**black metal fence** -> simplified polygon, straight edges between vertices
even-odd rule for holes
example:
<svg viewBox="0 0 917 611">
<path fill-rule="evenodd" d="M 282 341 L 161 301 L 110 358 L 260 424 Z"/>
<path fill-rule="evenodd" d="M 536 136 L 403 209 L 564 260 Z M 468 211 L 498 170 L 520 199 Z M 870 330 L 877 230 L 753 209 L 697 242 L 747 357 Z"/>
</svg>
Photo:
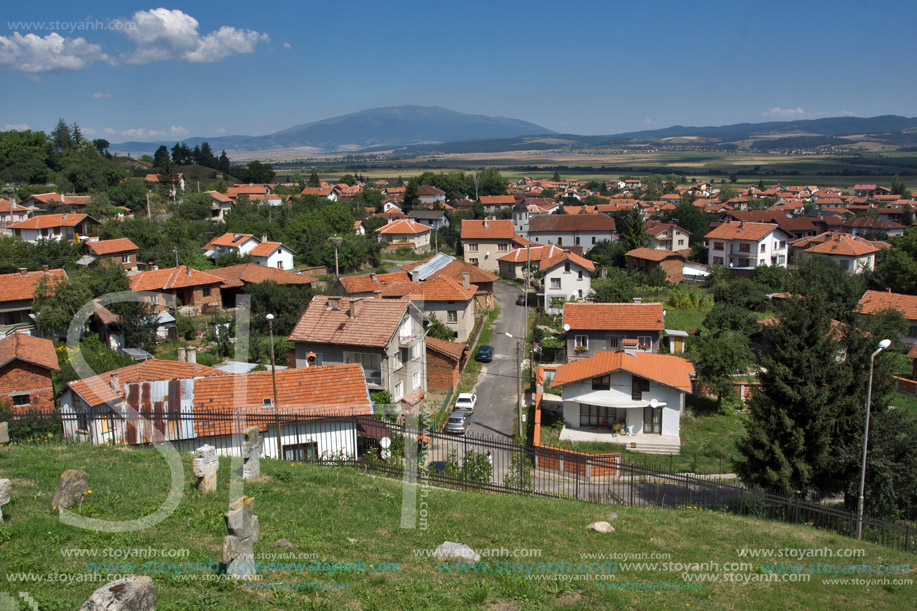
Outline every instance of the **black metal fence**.
<svg viewBox="0 0 917 611">
<path fill-rule="evenodd" d="M 617 457 L 599 457 L 547 448 L 523 447 L 499 438 L 442 434 L 370 416 L 338 415 L 280 415 L 281 447 L 280 458 L 289 461 L 348 467 L 429 485 L 459 489 L 573 499 L 594 503 L 699 510 L 711 510 L 808 525 L 852 537 L 856 534 L 858 518 L 854 512 L 749 488 L 736 481 L 718 481 L 709 477 L 668 472 L 622 461 Z M 155 413 L 124 418 L 108 415 L 37 414 L 0 416 L 0 421 L 8 421 L 11 444 L 78 442 L 141 445 L 168 441 L 181 450 L 192 450 L 204 444 L 212 445 L 223 455 L 240 455 L 244 429 L 257 425 L 263 434 L 263 456 L 277 458 L 276 429 L 277 416 L 270 409 L 257 413 Z M 862 528 L 862 539 L 906 551 L 917 552 L 917 526 L 865 516 Z"/>
</svg>

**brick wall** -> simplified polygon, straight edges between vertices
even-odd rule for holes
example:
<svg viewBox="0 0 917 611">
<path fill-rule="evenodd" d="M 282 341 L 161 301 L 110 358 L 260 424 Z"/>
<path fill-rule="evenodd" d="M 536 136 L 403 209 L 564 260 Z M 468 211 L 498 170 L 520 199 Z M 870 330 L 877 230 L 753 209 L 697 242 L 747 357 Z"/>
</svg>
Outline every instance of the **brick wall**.
<svg viewBox="0 0 917 611">
<path fill-rule="evenodd" d="M 427 351 L 427 389 L 430 391 L 448 391 L 455 387 L 459 379 L 459 370 L 458 363 L 435 352 L 431 351 Z"/>
<path fill-rule="evenodd" d="M 30 405 L 14 408 L 14 411 L 22 411 L 39 410 L 43 412 L 50 412 L 53 408 L 53 392 L 50 370 L 28 363 L 16 360 L 0 369 L 0 402 L 8 403 L 11 407 L 13 403 L 12 396 L 28 392 L 30 397 Z"/>
</svg>

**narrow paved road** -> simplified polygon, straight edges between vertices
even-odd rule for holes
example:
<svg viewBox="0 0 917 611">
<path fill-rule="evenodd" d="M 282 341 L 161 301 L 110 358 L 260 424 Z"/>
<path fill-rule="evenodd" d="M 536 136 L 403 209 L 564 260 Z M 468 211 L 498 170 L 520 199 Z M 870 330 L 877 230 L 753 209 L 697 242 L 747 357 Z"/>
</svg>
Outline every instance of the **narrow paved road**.
<svg viewBox="0 0 917 611">
<path fill-rule="evenodd" d="M 515 304 L 516 298 L 522 292 L 517 287 L 496 281 L 494 285 L 495 296 L 501 311 L 495 323 L 491 344 L 494 348 L 494 359 L 491 363 L 483 364 L 482 372 L 473 391 L 477 396 L 477 405 L 467 434 L 479 437 L 488 437 L 505 441 L 511 441 L 516 407 L 519 370 L 517 366 L 516 354 L 517 338 L 521 341 L 526 320 L 525 307 Z M 515 338 L 506 337 L 505 332 L 511 333 Z"/>
</svg>

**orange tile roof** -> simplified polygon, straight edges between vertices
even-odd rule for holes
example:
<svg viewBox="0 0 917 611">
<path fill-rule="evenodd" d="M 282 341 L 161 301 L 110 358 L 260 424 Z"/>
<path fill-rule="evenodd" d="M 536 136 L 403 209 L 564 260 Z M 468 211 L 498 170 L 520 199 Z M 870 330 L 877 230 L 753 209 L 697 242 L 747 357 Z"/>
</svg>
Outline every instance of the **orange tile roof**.
<svg viewBox="0 0 917 611">
<path fill-rule="evenodd" d="M 653 249 L 642 247 L 627 252 L 624 256 L 640 259 L 659 262 L 672 258 L 677 258 L 683 260 L 687 257 L 677 252 L 661 249 Z"/>
<path fill-rule="evenodd" d="M 88 248 L 93 254 L 98 256 L 139 250 L 139 247 L 134 244 L 129 238 L 117 238 L 119 239 L 104 240 L 88 243 Z"/>
<path fill-rule="evenodd" d="M 433 230 L 429 227 L 409 219 L 400 219 L 392 222 L 376 230 L 376 233 L 384 234 L 405 235 L 414 235 L 428 233 Z"/>
<path fill-rule="evenodd" d="M 638 352 L 634 355 L 627 354 L 623 351 L 606 351 L 589 358 L 565 364 L 558 367 L 551 385 L 559 386 L 604 375 L 612 372 L 624 370 L 633 374 L 685 392 L 691 392 L 691 379 L 694 374 L 694 365 L 682 357 L 644 352 Z"/>
<path fill-rule="evenodd" d="M 432 350 L 448 356 L 455 360 L 460 360 L 463 354 L 468 348 L 467 344 L 438 339 L 428 336 L 426 339 L 426 344 L 427 350 Z"/>
<path fill-rule="evenodd" d="M 22 212 L 26 212 L 28 209 L 18 204 L 12 203 L 8 200 L 0 197 L 0 213 Z"/>
<path fill-rule="evenodd" d="M 37 216 L 8 225 L 9 229 L 40 229 L 58 227 L 74 227 L 85 220 L 90 221 L 95 224 L 100 224 L 95 219 L 84 214 L 64 213 L 66 214 L 50 214 Z"/>
<path fill-rule="evenodd" d="M 565 303 L 563 314 L 563 325 L 570 325 L 571 330 L 662 330 L 664 326 L 663 305 L 659 303 Z"/>
<path fill-rule="evenodd" d="M 279 242 L 262 242 L 250 251 L 250 255 L 254 257 L 266 257 L 270 255 L 275 251 L 281 247 L 289 249 Z"/>
<path fill-rule="evenodd" d="M 261 242 L 251 234 L 241 234 L 228 232 L 213 239 L 205 245 L 204 249 L 209 249 L 216 246 L 235 247 L 239 246 L 247 240 L 251 239 Z"/>
<path fill-rule="evenodd" d="M 410 282 L 410 277 L 406 272 L 398 270 L 393 272 L 380 274 L 368 274 L 353 276 L 340 277 L 339 280 L 346 292 L 350 294 L 355 294 L 381 291 L 384 286 L 399 282 Z"/>
<path fill-rule="evenodd" d="M 45 271 L 6 274 L 0 275 L 0 303 L 33 300 L 35 290 L 41 278 L 47 278 L 49 287 L 53 287 L 60 282 L 67 281 L 68 277 L 63 268 Z"/>
<path fill-rule="evenodd" d="M 514 263 L 539 262 L 546 258 L 552 258 L 558 256 L 562 249 L 552 244 L 541 246 L 533 246 L 529 248 L 518 248 L 498 258 L 498 261 L 510 262 Z"/>
<path fill-rule="evenodd" d="M 509 194 L 504 196 L 480 196 L 479 199 L 482 205 L 511 205 L 515 203 L 515 198 Z"/>
<path fill-rule="evenodd" d="M 221 203 L 231 203 L 232 199 L 226 195 L 214 190 L 205 192 L 211 196 L 211 198 Z"/>
<path fill-rule="evenodd" d="M 856 311 L 863 314 L 875 314 L 889 309 L 896 310 L 902 313 L 908 320 L 913 321 L 917 320 L 917 296 L 878 291 L 868 290 L 863 296 L 858 303 Z"/>
<path fill-rule="evenodd" d="M 269 281 L 284 285 L 307 285 L 317 282 L 316 278 L 303 274 L 298 274 L 292 271 L 258 265 L 253 262 L 208 270 L 207 274 L 220 278 L 222 282 L 221 288 L 237 288 L 249 284 L 254 284 Z"/>
<path fill-rule="evenodd" d="M 727 222 L 722 224 L 706 234 L 705 238 L 712 239 L 743 240 L 752 240 L 756 241 L 764 238 L 770 233 L 779 228 L 775 223 L 737 222 Z"/>
<path fill-rule="evenodd" d="M 20 333 L 15 333 L 0 340 L 0 369 L 16 359 L 55 371 L 59 371 L 58 361 L 52 341 Z"/>
<path fill-rule="evenodd" d="M 196 419 L 196 431 L 201 437 L 239 433 L 245 426 L 241 420 L 229 417 L 240 411 L 245 414 L 262 414 L 272 418 L 278 411 L 281 419 L 285 416 L 372 415 L 372 406 L 361 365 L 356 363 L 278 370 L 274 372 L 276 376 L 278 410 L 264 406 L 264 399 L 273 400 L 273 383 L 271 370 L 235 376 L 212 377 L 196 380 L 194 386 L 194 413 L 202 418 Z"/>
<path fill-rule="evenodd" d="M 182 288 L 224 283 L 222 278 L 181 265 L 177 267 L 146 271 L 130 277 L 131 291 L 167 291 Z"/>
<path fill-rule="evenodd" d="M 468 272 L 470 283 L 480 286 L 483 284 L 491 284 L 500 278 L 499 276 L 481 269 L 464 261 L 458 260 L 454 260 L 439 270 L 433 273 L 428 279 L 441 276 L 447 276 L 460 283 L 463 282 L 463 274 Z M 430 260 L 431 257 L 401 267 L 408 272 Z"/>
<path fill-rule="evenodd" d="M 116 401 L 123 397 L 123 386 L 131 383 L 177 379 L 187 379 L 208 376 L 229 376 L 225 372 L 199 364 L 157 359 L 153 358 L 136 364 L 68 383 L 69 387 L 91 406 L 96 406 L 107 402 Z M 120 388 L 116 393 L 111 386 L 111 377 L 117 373 Z"/>
<path fill-rule="evenodd" d="M 461 235 L 461 239 L 481 239 L 502 240 L 506 239 L 511 240 L 515 237 L 515 233 L 512 220 L 482 220 L 462 219 Z"/>
<path fill-rule="evenodd" d="M 242 195 L 246 195 L 266 194 L 268 190 L 267 186 L 263 185 L 237 185 L 227 188 L 227 195 L 232 198 Z"/>
<path fill-rule="evenodd" d="M 446 276 L 436 276 L 421 282 L 407 282 L 390 285 L 382 289 L 381 297 L 408 297 L 414 301 L 471 301 L 478 289 L 477 285 L 469 284 L 469 289 L 464 289 L 462 284 Z"/>
<path fill-rule="evenodd" d="M 615 231 L 615 223 L 613 218 L 604 214 L 586 215 L 540 215 L 532 217 L 529 222 L 529 230 L 530 234 L 534 232 L 593 231 Z"/>
<path fill-rule="evenodd" d="M 565 261 L 569 261 L 589 270 L 594 271 L 595 267 L 592 262 L 572 252 L 564 251 L 551 258 L 542 259 L 540 266 L 540 271 L 546 271 Z"/>
<path fill-rule="evenodd" d="M 806 249 L 805 252 L 815 254 L 819 254 L 843 256 L 851 256 L 860 257 L 875 253 L 879 250 L 867 240 L 855 237 L 848 234 L 836 233 L 834 236 Z"/>
<path fill-rule="evenodd" d="M 410 303 L 406 300 L 340 297 L 339 307 L 329 306 L 329 296 L 317 295 L 312 300 L 289 336 L 289 341 L 342 345 L 383 347 L 387 345 L 397 330 Z M 351 318 L 351 305 L 357 314 Z"/>
</svg>

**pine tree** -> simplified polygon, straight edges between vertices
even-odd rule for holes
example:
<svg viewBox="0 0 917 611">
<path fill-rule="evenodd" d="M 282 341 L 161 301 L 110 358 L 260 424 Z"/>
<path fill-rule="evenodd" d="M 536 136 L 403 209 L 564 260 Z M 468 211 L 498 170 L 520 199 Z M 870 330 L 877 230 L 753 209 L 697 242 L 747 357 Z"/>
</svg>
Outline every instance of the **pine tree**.
<svg viewBox="0 0 917 611">
<path fill-rule="evenodd" d="M 70 128 L 63 118 L 60 118 L 56 127 L 51 133 L 51 137 L 54 147 L 57 152 L 61 152 L 73 148 L 73 140 Z"/>
<path fill-rule="evenodd" d="M 554 182 L 560 182 L 561 179 L 558 171 L 556 169 L 551 180 Z"/>
<path fill-rule="evenodd" d="M 628 251 L 645 246 L 647 236 L 645 230 L 642 216 L 638 209 L 634 208 L 628 215 L 625 220 L 625 225 L 621 237 Z"/>
<path fill-rule="evenodd" d="M 169 160 L 169 153 L 167 148 L 163 144 L 154 152 L 154 158 L 153 167 L 156 169 L 162 168 L 165 162 Z"/>
<path fill-rule="evenodd" d="M 418 194 L 418 186 L 416 181 L 412 179 L 409 182 L 405 190 L 405 194 L 402 203 L 402 211 L 405 213 L 412 211 L 416 205 L 420 203 L 420 200 Z"/>
<path fill-rule="evenodd" d="M 320 177 L 314 169 L 310 175 L 308 181 L 308 187 L 316 188 L 320 187 Z"/>
<path fill-rule="evenodd" d="M 734 465 L 737 473 L 745 483 L 783 494 L 804 493 L 820 489 L 819 475 L 829 469 L 829 462 L 833 461 L 838 394 L 843 372 L 837 358 L 840 345 L 834 338 L 831 320 L 822 297 L 816 294 L 787 300 L 776 324 L 766 328 L 765 335 L 768 351 L 761 361 L 760 390 L 749 402 L 750 416 L 744 437 L 738 442 L 737 447 L 742 456 Z"/>
</svg>

